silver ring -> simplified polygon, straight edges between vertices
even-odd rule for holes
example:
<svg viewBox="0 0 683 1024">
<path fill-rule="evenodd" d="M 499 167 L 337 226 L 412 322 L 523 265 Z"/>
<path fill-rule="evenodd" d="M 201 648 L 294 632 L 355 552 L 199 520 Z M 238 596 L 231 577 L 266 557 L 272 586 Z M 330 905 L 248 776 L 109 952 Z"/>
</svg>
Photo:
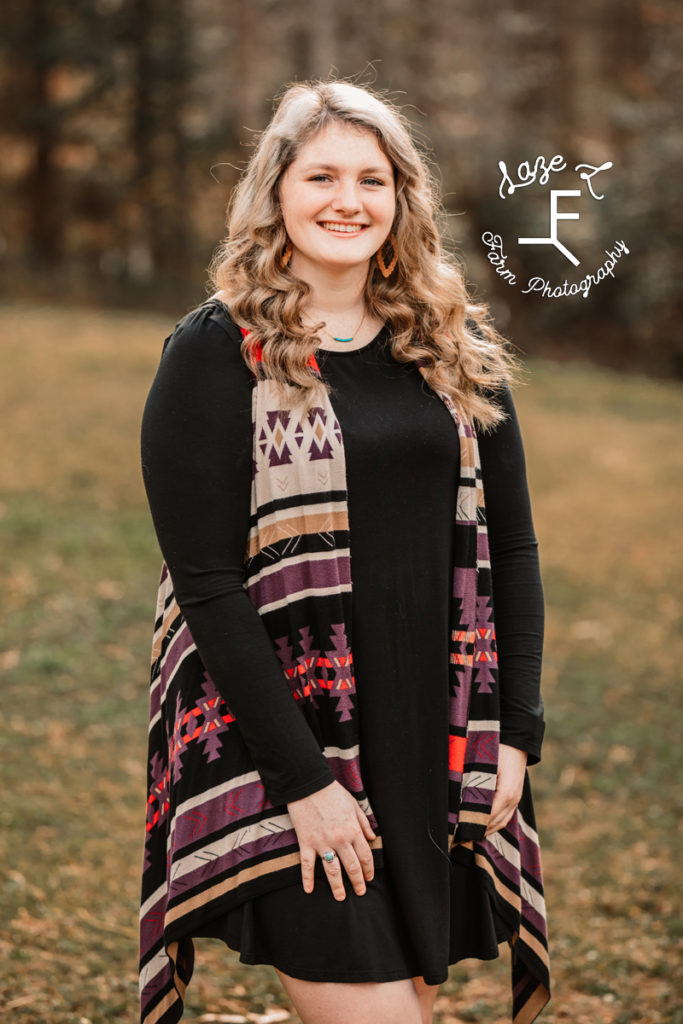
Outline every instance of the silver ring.
<svg viewBox="0 0 683 1024">
<path fill-rule="evenodd" d="M 334 851 L 329 850 L 324 852 L 322 856 L 326 862 L 331 863 L 334 859 L 336 855 Z"/>
</svg>

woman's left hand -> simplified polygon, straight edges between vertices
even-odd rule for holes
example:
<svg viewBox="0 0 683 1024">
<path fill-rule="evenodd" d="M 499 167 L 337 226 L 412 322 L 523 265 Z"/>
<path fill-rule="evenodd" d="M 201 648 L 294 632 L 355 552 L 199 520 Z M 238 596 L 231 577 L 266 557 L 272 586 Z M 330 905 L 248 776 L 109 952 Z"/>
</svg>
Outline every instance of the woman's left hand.
<svg viewBox="0 0 683 1024">
<path fill-rule="evenodd" d="M 499 757 L 496 787 L 492 807 L 490 820 L 485 833 L 485 837 L 500 830 L 508 824 L 522 796 L 528 754 L 524 751 L 501 743 L 499 750 Z"/>
</svg>

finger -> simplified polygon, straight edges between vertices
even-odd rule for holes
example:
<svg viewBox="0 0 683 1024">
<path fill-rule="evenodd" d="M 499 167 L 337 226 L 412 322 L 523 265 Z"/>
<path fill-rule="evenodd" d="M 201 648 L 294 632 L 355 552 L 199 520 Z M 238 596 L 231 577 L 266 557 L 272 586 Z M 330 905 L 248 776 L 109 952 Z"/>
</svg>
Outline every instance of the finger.
<svg viewBox="0 0 683 1024">
<path fill-rule="evenodd" d="M 503 824 L 505 816 L 505 809 L 501 806 L 493 807 L 485 835 L 488 835 L 499 830 Z"/>
<path fill-rule="evenodd" d="M 514 804 L 511 809 L 509 806 L 501 808 L 495 815 L 492 815 L 486 831 L 485 836 L 498 831 L 507 825 L 513 817 L 516 807 Z"/>
<path fill-rule="evenodd" d="M 366 890 L 365 880 L 363 867 L 356 853 L 354 846 L 349 843 L 338 848 L 337 852 L 346 873 L 357 895 L 363 895 Z"/>
<path fill-rule="evenodd" d="M 485 834 L 485 838 L 486 838 L 495 833 L 499 830 L 500 826 L 497 820 L 492 820 L 486 830 Z"/>
<path fill-rule="evenodd" d="M 497 830 L 499 823 L 501 819 L 501 815 L 500 810 L 496 808 L 492 812 L 489 819 L 486 830 L 485 835 L 487 835 Z"/>
<path fill-rule="evenodd" d="M 496 814 L 492 814 L 490 818 L 489 825 L 493 831 L 496 831 L 509 821 L 512 813 L 509 808 L 501 807 Z"/>
<path fill-rule="evenodd" d="M 330 862 L 326 861 L 321 853 L 322 861 L 330 886 L 333 895 L 336 900 L 341 901 L 345 900 L 346 896 L 346 892 L 343 880 L 340 861 L 338 855 Z"/>
<path fill-rule="evenodd" d="M 374 876 L 374 860 L 372 852 L 364 839 L 359 839 L 354 844 L 354 848 L 362 869 L 364 878 L 368 881 L 372 880 Z"/>
<path fill-rule="evenodd" d="M 309 847 L 305 847 L 301 849 L 301 861 L 302 881 L 304 890 L 307 894 L 313 892 L 314 884 L 315 850 Z"/>
<path fill-rule="evenodd" d="M 357 803 L 356 807 L 358 819 L 364 834 L 367 839 L 372 840 L 376 838 L 376 835 L 372 827 L 368 818 Z"/>
</svg>

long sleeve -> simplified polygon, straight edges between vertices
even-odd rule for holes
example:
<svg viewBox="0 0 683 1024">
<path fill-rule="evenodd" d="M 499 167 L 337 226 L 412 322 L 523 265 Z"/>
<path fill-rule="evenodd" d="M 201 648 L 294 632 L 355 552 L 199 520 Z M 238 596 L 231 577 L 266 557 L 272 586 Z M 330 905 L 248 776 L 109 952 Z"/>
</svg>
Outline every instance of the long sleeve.
<svg viewBox="0 0 683 1024">
<path fill-rule="evenodd" d="M 145 405 L 141 433 L 143 479 L 157 537 L 172 580 L 177 601 L 205 667 L 233 714 L 271 803 L 278 806 L 305 797 L 335 780 L 315 737 L 292 696 L 266 628 L 243 587 L 243 561 L 249 526 L 252 461 L 251 380 L 239 350 L 240 332 L 210 319 L 210 309 L 200 308 L 183 320 L 165 343 L 161 361 Z"/>
<path fill-rule="evenodd" d="M 534 530 L 526 473 L 526 465 L 520 428 L 510 390 L 506 389 L 497 399 L 509 416 L 490 433 L 478 435 L 489 534 L 501 701 L 501 742 L 528 751 L 528 765 L 539 763 L 545 726 L 543 702 L 540 689 L 544 628 L 544 599 L 538 553 L 538 543 Z"/>
</svg>

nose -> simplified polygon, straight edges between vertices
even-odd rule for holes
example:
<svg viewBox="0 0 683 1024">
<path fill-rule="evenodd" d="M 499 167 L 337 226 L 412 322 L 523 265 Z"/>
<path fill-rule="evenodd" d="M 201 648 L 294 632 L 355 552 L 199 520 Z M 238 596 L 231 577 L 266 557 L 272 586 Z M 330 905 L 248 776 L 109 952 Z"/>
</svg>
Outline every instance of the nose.
<svg viewBox="0 0 683 1024">
<path fill-rule="evenodd" d="M 362 207 L 362 202 L 358 191 L 358 187 L 355 181 L 350 179 L 340 179 L 335 190 L 331 205 L 336 211 L 348 215 L 358 212 Z"/>
</svg>

